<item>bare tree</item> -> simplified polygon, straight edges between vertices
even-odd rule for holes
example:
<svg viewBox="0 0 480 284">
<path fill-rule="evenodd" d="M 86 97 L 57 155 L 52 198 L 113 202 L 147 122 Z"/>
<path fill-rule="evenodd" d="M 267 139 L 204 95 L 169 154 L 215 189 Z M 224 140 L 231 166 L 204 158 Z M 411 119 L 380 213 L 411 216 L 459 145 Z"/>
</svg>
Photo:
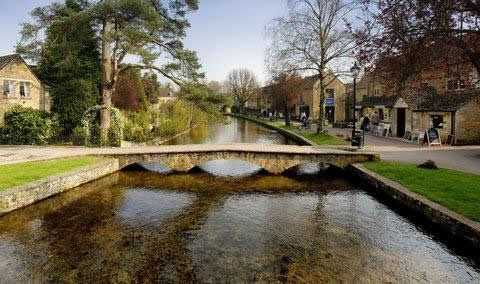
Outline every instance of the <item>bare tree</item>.
<svg viewBox="0 0 480 284">
<path fill-rule="evenodd" d="M 351 31 L 351 27 L 347 20 L 356 10 L 357 5 L 350 1 L 348 3 L 341 0 L 288 0 L 288 12 L 286 16 L 275 18 L 267 27 L 267 35 L 271 40 L 271 45 L 266 52 L 266 63 L 271 72 L 277 72 L 282 71 L 287 72 L 296 71 L 312 73 L 319 78 L 320 101 L 317 133 L 323 132 L 325 88 L 347 69 L 345 65 L 353 55 L 353 51 L 357 45 Z"/>
<path fill-rule="evenodd" d="M 224 87 L 220 82 L 213 80 L 208 82 L 207 85 L 211 90 L 218 94 L 223 94 L 224 92 Z"/>
<path fill-rule="evenodd" d="M 259 85 L 257 81 L 256 75 L 251 70 L 244 68 L 239 69 L 234 69 L 229 73 L 225 84 L 228 90 L 232 95 L 235 100 L 240 106 L 241 110 L 243 110 L 248 102 L 256 97 L 257 91 Z"/>
</svg>

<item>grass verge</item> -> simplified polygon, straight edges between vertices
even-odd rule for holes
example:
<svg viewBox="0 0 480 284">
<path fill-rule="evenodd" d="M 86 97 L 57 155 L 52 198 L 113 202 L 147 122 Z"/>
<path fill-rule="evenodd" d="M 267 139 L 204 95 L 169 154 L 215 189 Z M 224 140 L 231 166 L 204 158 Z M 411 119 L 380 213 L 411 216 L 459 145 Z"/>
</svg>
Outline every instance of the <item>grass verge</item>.
<svg viewBox="0 0 480 284">
<path fill-rule="evenodd" d="M 446 207 L 456 212 L 473 220 L 480 222 L 480 175 L 471 174 L 447 169 L 430 170 L 418 168 L 414 164 L 380 161 L 382 162 L 371 162 L 365 163 L 365 167 L 376 173 L 399 183 L 406 187 L 410 190 Z"/>
<path fill-rule="evenodd" d="M 319 134 L 314 133 L 316 132 L 305 130 L 299 132 L 298 127 L 292 126 L 286 126 L 284 122 L 276 121 L 278 122 L 272 122 L 264 121 L 271 125 L 288 130 L 298 135 L 302 136 L 320 146 L 324 145 L 332 145 L 337 146 L 342 145 L 346 145 L 347 143 L 346 141 L 334 136 L 325 133 Z"/>
<path fill-rule="evenodd" d="M 43 161 L 39 161 L 15 164 L 7 165 L 0 165 L 0 192 L 16 186 L 22 185 L 48 177 L 69 172 L 73 170 L 98 163 L 103 160 L 102 158 L 92 157 L 77 157 L 73 158 L 61 159 Z"/>
</svg>

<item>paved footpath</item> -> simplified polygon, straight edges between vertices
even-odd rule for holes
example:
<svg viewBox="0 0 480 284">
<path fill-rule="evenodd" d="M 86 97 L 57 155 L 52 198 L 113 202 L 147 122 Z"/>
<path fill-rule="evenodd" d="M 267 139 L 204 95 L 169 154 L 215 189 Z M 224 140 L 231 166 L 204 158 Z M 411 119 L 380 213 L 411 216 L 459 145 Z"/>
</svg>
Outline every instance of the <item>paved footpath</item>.
<svg viewBox="0 0 480 284">
<path fill-rule="evenodd" d="M 410 142 L 403 141 L 399 138 L 388 138 L 369 135 L 365 135 L 365 150 L 379 153 L 382 160 L 398 161 L 418 164 L 430 160 L 435 161 L 439 167 L 474 173 L 480 174 L 480 146 L 456 146 L 452 147 L 448 146 L 440 147 L 426 147 Z M 329 133 L 333 135 L 351 135 L 351 130 L 347 129 L 341 129 L 329 128 Z"/>
</svg>

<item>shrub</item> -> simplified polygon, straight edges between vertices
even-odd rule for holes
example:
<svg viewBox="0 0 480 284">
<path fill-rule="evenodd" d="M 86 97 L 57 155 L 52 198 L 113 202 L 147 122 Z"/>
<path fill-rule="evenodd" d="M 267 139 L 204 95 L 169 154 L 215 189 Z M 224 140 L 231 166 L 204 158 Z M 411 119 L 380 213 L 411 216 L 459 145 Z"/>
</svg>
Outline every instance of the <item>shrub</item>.
<svg viewBox="0 0 480 284">
<path fill-rule="evenodd" d="M 2 139 L 5 143 L 19 145 L 44 145 L 48 143 L 53 134 L 53 128 L 51 120 L 48 113 L 38 110 L 17 105 L 6 112 L 4 116 L 4 127 L 2 127 Z"/>
</svg>

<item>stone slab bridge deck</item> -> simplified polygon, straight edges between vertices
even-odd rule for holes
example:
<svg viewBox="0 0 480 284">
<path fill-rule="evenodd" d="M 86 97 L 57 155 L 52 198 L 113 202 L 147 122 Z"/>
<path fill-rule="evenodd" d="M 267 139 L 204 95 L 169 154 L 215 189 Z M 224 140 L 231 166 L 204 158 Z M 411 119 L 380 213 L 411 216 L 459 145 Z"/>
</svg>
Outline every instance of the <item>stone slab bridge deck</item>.
<svg viewBox="0 0 480 284">
<path fill-rule="evenodd" d="M 274 174 L 278 174 L 299 165 L 309 163 L 325 163 L 333 165 L 337 167 L 344 168 L 351 164 L 380 159 L 377 155 L 373 153 L 344 151 L 335 149 L 330 149 L 307 146 L 281 145 L 245 144 L 213 145 L 207 144 L 203 145 L 183 145 L 167 146 L 147 147 L 124 149 L 102 149 L 97 152 L 93 151 L 93 154 L 117 158 L 121 169 L 133 164 L 144 163 L 160 163 L 176 171 L 188 171 L 193 168 L 214 160 L 239 160 L 248 162 L 257 165 Z"/>
</svg>

